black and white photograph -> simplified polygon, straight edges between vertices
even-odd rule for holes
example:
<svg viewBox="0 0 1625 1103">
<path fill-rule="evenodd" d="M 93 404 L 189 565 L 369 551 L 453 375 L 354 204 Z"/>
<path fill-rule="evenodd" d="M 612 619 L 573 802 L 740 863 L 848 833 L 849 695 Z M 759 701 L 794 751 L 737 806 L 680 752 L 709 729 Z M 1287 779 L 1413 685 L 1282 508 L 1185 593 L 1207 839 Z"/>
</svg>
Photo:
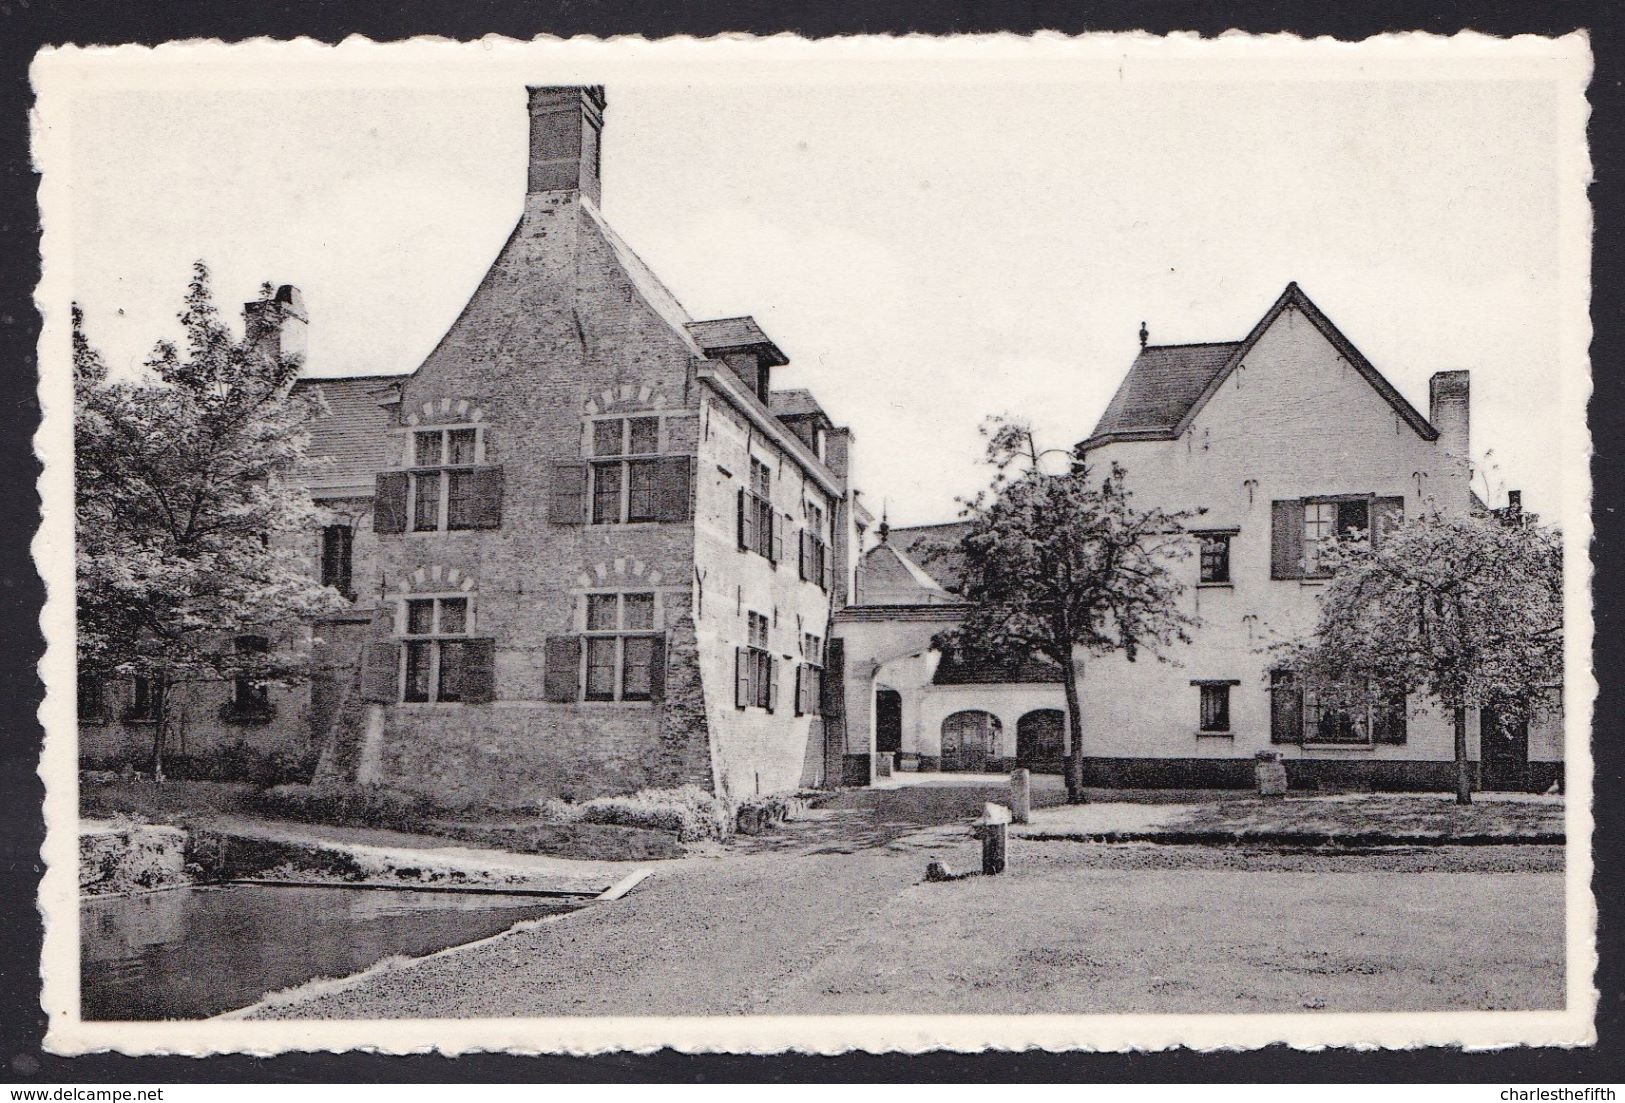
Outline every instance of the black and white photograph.
<svg viewBox="0 0 1625 1103">
<path fill-rule="evenodd" d="M 1096 34 L 1073 37 L 205 43 L 43 50 L 32 66 L 43 235 L 39 570 L 48 583 L 44 1003 L 53 1053 L 197 1054 L 302 1050 L 584 1053 L 659 1047 L 726 1052 L 1583 1045 L 1595 1038 L 1595 908 L 1590 889 L 1592 677 L 1587 38 L 1393 35 L 1362 41 Z"/>
</svg>

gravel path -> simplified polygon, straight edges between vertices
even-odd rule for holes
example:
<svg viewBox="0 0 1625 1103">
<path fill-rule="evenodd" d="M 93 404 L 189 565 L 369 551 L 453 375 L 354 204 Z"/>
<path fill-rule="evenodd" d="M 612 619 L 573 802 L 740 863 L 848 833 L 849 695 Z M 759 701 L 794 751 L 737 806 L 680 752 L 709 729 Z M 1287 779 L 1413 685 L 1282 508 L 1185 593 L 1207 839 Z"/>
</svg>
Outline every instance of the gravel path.
<svg viewBox="0 0 1625 1103">
<path fill-rule="evenodd" d="M 1562 1004 L 1562 849 L 1534 846 L 1393 849 L 1337 854 L 1257 849 L 1016 842 L 1004 877 L 921 884 L 926 860 L 938 856 L 957 869 L 975 868 L 979 848 L 964 825 L 989 796 L 976 788 L 845 794 L 811 818 L 715 857 L 668 864 L 621 902 L 591 907 L 534 928 L 260 1012 L 262 1018 L 1012 1012 L 1155 1012 L 1543 1008 Z"/>
</svg>

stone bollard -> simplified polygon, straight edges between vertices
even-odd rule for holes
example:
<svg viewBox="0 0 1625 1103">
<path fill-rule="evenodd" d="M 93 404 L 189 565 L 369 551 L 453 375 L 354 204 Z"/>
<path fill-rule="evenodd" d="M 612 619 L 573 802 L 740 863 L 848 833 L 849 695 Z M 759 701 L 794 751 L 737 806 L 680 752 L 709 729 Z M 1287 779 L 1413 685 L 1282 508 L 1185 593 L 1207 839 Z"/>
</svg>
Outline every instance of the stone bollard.
<svg viewBox="0 0 1625 1103">
<path fill-rule="evenodd" d="M 1011 811 L 1002 805 L 986 803 L 982 819 L 974 827 L 982 842 L 982 872 L 986 875 L 1002 874 L 1006 867 L 1007 832 L 1011 817 Z"/>
<path fill-rule="evenodd" d="M 1025 768 L 1018 768 L 1012 772 L 1010 781 L 1012 793 L 1012 821 L 1017 824 L 1026 824 L 1030 823 L 1031 807 L 1031 788 L 1030 771 Z"/>
<path fill-rule="evenodd" d="M 1262 797 L 1271 798 L 1284 798 L 1288 789 L 1286 769 L 1279 751 L 1260 751 L 1255 754 L 1255 777 L 1258 794 Z"/>
</svg>

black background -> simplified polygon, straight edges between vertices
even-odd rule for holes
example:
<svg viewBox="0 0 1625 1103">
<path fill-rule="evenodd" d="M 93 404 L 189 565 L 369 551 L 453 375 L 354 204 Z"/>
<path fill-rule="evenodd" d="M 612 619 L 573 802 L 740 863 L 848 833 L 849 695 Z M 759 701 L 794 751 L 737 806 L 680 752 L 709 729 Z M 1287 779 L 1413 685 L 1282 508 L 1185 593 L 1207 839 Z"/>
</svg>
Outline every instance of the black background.
<svg viewBox="0 0 1625 1103">
<path fill-rule="evenodd" d="M 241 0 L 154 3 L 0 1 L 0 321 L 0 652 L 0 717 L 4 717 L 0 787 L 0 1062 L 0 1083 L 178 1082 L 813 1081 L 1354 1082 L 1625 1083 L 1621 1046 L 1625 991 L 1620 968 L 1621 800 L 1621 638 L 1613 631 L 1622 613 L 1618 559 L 1622 543 L 1620 446 L 1625 442 L 1621 303 L 1622 42 L 1620 6 L 1603 3 L 1197 2 L 859 2 L 855 3 L 571 2 L 525 4 L 495 0 L 300 3 Z M 35 716 L 44 691 L 34 669 L 44 647 L 37 620 L 45 592 L 29 557 L 39 512 L 32 438 L 38 424 L 36 381 L 39 320 L 31 296 L 39 275 L 36 185 L 28 154 L 29 61 L 42 45 L 144 43 L 189 38 L 310 37 L 331 43 L 353 33 L 384 42 L 427 33 L 453 38 L 640 34 L 646 36 L 795 32 L 804 35 L 1131 30 L 1217 34 L 1231 28 L 1355 40 L 1388 31 L 1560 34 L 1586 28 L 1596 56 L 1589 130 L 1595 173 L 1593 400 L 1596 643 L 1595 668 L 1600 686 L 1593 743 L 1597 787 L 1594 890 L 1601 913 L 1597 1047 L 1469 1053 L 1453 1050 L 1304 1053 L 1281 1047 L 1243 1053 L 895 1055 L 745 1057 L 660 1054 L 592 1057 L 289 1055 L 273 1058 L 131 1058 L 105 1054 L 68 1059 L 43 1053 L 38 971 L 41 924 L 34 902 L 40 871 L 42 785 L 35 773 L 42 734 Z"/>
</svg>

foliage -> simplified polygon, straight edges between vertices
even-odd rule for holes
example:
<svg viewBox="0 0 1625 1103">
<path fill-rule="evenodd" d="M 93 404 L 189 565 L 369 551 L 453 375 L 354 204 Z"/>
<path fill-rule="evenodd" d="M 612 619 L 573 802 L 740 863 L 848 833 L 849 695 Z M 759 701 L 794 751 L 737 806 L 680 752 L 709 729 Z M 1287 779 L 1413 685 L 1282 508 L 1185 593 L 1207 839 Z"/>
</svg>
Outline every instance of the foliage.
<svg viewBox="0 0 1625 1103">
<path fill-rule="evenodd" d="M 1458 797 L 1465 804 L 1469 797 L 1463 709 L 1492 705 L 1503 718 L 1521 721 L 1540 709 L 1562 677 L 1563 632 L 1562 554 L 1558 532 L 1525 516 L 1505 512 L 1491 516 L 1422 516 L 1396 524 L 1379 534 L 1375 545 L 1359 536 L 1338 540 L 1322 556 L 1333 574 L 1322 595 L 1318 623 L 1312 634 L 1278 647 L 1281 664 L 1315 687 L 1324 699 L 1341 705 L 1421 693 L 1455 713 L 1457 728 Z"/>
<path fill-rule="evenodd" d="M 83 676 L 142 675 L 159 685 L 246 677 L 286 684 L 302 678 L 308 658 L 306 634 L 298 628 L 309 616 L 340 607 L 339 595 L 315 583 L 300 550 L 320 516 L 298 477 L 305 462 L 306 426 L 319 401 L 291 393 L 300 363 L 266 353 L 260 332 L 235 339 L 214 308 L 206 266 L 198 262 L 179 317 L 185 332 L 184 348 L 161 341 L 138 378 L 113 378 L 85 333 L 81 310 L 73 309 L 73 349 L 75 396 L 78 658 Z M 264 653 L 232 647 L 235 636 L 262 635 L 273 643 Z M 162 723 L 153 763 L 161 774 Z"/>
<path fill-rule="evenodd" d="M 420 830 L 425 821 L 449 811 L 426 796 L 374 785 L 317 786 L 306 784 L 284 784 L 265 790 L 249 800 L 251 810 L 273 816 L 310 823 L 381 828 L 408 831 Z"/>
<path fill-rule="evenodd" d="M 1184 588 L 1168 567 L 1189 554 L 1183 523 L 1190 514 L 1134 507 L 1125 484 L 1126 472 L 1115 463 L 1103 479 L 1078 460 L 1061 475 L 1043 472 L 1040 452 L 1027 424 L 995 419 L 982 428 L 988 440 L 987 459 L 996 471 L 991 487 L 964 505 L 969 524 L 956 545 L 964 568 L 959 591 L 971 607 L 960 626 L 937 637 L 936 646 L 971 658 L 1006 661 L 1033 653 L 1049 658 L 1062 668 L 1071 732 L 1081 733 L 1081 708 L 1076 689 L 1076 651 L 1097 655 L 1120 650 L 1132 661 L 1144 650 L 1161 659 L 1171 644 L 1188 641 L 1194 621 L 1178 604 Z M 1082 738 L 1075 733 L 1066 777 L 1071 800 L 1081 801 Z"/>
<path fill-rule="evenodd" d="M 712 794 L 694 784 L 673 789 L 643 790 L 630 795 L 594 798 L 581 804 L 581 822 L 646 828 L 674 832 L 680 841 L 688 842 L 704 839 L 726 839 L 732 832 L 732 815 L 724 803 Z"/>
</svg>

